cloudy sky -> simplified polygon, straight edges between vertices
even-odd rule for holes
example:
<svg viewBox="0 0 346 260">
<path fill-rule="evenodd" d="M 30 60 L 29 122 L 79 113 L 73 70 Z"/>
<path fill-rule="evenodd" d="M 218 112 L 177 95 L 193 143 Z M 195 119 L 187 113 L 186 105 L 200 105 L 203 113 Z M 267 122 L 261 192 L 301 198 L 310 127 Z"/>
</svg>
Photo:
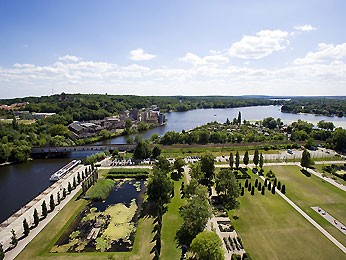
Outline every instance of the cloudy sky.
<svg viewBox="0 0 346 260">
<path fill-rule="evenodd" d="M 292 0 L 288 1 L 272 0 L 169 0 L 165 1 L 145 0 L 114 0 L 110 1 L 68 0 L 50 1 L 40 0 L 0 0 L 0 98 L 48 95 L 55 93 L 97 93 L 151 95 L 243 95 L 252 94 L 275 95 L 346 95 L 346 2 L 342 0 Z"/>
</svg>

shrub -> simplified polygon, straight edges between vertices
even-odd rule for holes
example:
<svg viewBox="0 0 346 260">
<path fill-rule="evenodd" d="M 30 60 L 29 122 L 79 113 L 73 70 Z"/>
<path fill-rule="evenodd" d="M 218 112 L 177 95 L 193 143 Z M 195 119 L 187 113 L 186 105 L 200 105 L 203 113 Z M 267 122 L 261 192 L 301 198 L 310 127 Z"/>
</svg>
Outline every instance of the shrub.
<svg viewBox="0 0 346 260">
<path fill-rule="evenodd" d="M 279 181 L 277 186 L 278 190 L 281 190 L 281 182 Z"/>
<path fill-rule="evenodd" d="M 270 181 L 268 184 L 268 190 L 270 191 L 272 186 Z"/>
<path fill-rule="evenodd" d="M 254 185 L 251 190 L 251 194 L 253 197 L 254 193 L 254 187 L 255 189 Z"/>
<path fill-rule="evenodd" d="M 265 188 L 266 187 L 262 186 L 261 194 L 264 195 L 265 195 Z"/>
<path fill-rule="evenodd" d="M 285 193 L 285 185 L 282 185 L 281 191 L 284 195 Z"/>
<path fill-rule="evenodd" d="M 275 194 L 275 187 L 277 186 L 273 185 L 271 190 L 272 194 Z"/>
<path fill-rule="evenodd" d="M 259 182 L 258 187 L 258 191 L 261 191 L 262 187 L 261 182 Z"/>
</svg>

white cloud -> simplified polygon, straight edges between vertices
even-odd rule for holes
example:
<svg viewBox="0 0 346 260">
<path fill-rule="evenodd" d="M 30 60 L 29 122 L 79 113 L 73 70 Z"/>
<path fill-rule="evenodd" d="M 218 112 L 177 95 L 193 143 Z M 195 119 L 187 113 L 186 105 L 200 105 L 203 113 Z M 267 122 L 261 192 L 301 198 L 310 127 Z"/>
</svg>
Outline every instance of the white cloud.
<svg viewBox="0 0 346 260">
<path fill-rule="evenodd" d="M 344 59 L 346 56 L 346 43 L 341 44 L 337 45 L 331 44 L 322 43 L 318 44 L 318 50 L 315 52 L 308 52 L 305 57 L 301 58 L 298 58 L 293 61 L 293 64 L 298 65 L 321 63 L 331 62 L 331 61 Z"/>
<path fill-rule="evenodd" d="M 295 26 L 294 29 L 301 31 L 310 31 L 317 30 L 317 28 L 312 26 L 313 25 L 307 24 L 306 24 L 299 26 Z"/>
<path fill-rule="evenodd" d="M 58 60 L 60 61 L 73 62 L 77 62 L 81 60 L 81 58 L 76 56 L 66 55 L 65 56 L 59 57 Z"/>
<path fill-rule="evenodd" d="M 186 53 L 184 57 L 180 58 L 179 60 L 184 62 L 193 64 L 195 66 L 200 66 L 205 65 L 216 66 L 219 64 L 224 64 L 229 63 L 229 59 L 221 54 L 209 55 L 202 58 L 199 56 L 195 54 L 189 52 L 187 53 Z"/>
<path fill-rule="evenodd" d="M 2 98 L 14 97 L 19 95 L 50 95 L 52 87 L 58 93 L 65 92 L 125 94 L 150 95 L 235 95 L 252 94 L 285 95 L 337 95 L 344 92 L 344 87 L 346 83 L 346 63 L 339 59 L 323 64 L 318 63 L 295 66 L 291 65 L 277 69 L 252 68 L 247 65 L 236 66 L 229 64 L 225 66 L 211 66 L 207 62 L 215 62 L 223 59 L 216 55 L 206 56 L 202 58 L 192 53 L 183 57 L 197 65 L 186 68 L 176 67 L 162 67 L 156 68 L 134 64 L 127 66 L 106 62 L 98 62 L 81 60 L 77 62 L 57 62 L 43 66 L 39 66 L 32 64 L 16 64 L 9 68 L 0 67 L 0 88 L 2 92 Z M 325 50 L 329 49 L 330 45 L 320 45 L 321 49 Z"/>
<path fill-rule="evenodd" d="M 137 49 L 130 51 L 131 56 L 130 57 L 131 60 L 139 61 L 143 61 L 150 60 L 156 57 L 157 56 L 152 54 L 146 53 L 145 53 L 143 49 L 139 48 L 140 49 Z"/>
<path fill-rule="evenodd" d="M 276 51 L 279 51 L 284 49 L 289 45 L 289 41 L 287 40 L 288 36 L 288 32 L 279 30 L 263 30 L 258 32 L 254 35 L 244 35 L 240 41 L 233 43 L 229 51 L 229 56 L 236 57 L 244 59 L 260 59 L 269 55 Z"/>
</svg>

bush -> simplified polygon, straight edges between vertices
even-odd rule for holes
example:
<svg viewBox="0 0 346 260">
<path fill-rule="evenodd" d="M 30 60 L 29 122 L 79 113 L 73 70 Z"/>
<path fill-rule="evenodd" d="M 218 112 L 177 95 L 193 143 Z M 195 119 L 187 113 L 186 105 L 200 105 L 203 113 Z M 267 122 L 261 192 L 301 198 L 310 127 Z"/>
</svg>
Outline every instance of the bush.
<svg viewBox="0 0 346 260">
<path fill-rule="evenodd" d="M 282 185 L 281 191 L 284 195 L 285 193 L 285 185 Z"/>
<path fill-rule="evenodd" d="M 109 179 L 99 179 L 94 186 L 90 187 L 92 188 L 88 190 L 85 196 L 86 198 L 97 201 L 106 199 L 114 187 L 114 181 Z"/>
</svg>

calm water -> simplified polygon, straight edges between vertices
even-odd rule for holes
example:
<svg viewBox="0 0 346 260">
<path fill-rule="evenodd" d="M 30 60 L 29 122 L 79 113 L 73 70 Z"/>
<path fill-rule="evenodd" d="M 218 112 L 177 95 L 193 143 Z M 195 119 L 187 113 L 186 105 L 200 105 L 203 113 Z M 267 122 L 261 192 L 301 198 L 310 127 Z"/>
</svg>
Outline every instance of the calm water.
<svg viewBox="0 0 346 260">
<path fill-rule="evenodd" d="M 179 132 L 183 130 L 188 130 L 205 124 L 208 122 L 217 121 L 222 123 L 226 122 L 227 118 L 231 121 L 238 116 L 239 110 L 242 115 L 242 120 L 253 121 L 261 120 L 267 117 L 281 118 L 283 122 L 288 124 L 299 119 L 316 124 L 321 120 L 333 122 L 336 127 L 341 127 L 346 128 L 346 118 L 331 117 L 323 116 L 318 116 L 307 114 L 294 114 L 282 113 L 279 106 L 260 106 L 256 107 L 252 106 L 252 107 L 218 109 L 199 109 L 182 112 L 178 112 L 166 113 L 167 123 L 165 126 L 158 127 L 141 133 L 144 139 L 150 138 L 155 133 L 162 135 L 168 131 L 174 131 Z M 115 143 L 126 143 L 126 137 L 122 136 L 98 143 L 98 144 Z"/>
<path fill-rule="evenodd" d="M 0 203 L 2 207 L 0 214 L 0 223 L 49 186 L 49 176 L 71 160 L 71 158 L 83 158 L 91 153 L 73 153 L 70 158 L 58 159 L 51 159 L 31 161 L 23 164 L 0 166 Z M 228 117 L 231 120 L 237 116 L 239 111 L 242 113 L 242 120 L 254 121 L 261 120 L 266 117 L 281 118 L 284 123 L 290 123 L 299 119 L 311 122 L 315 124 L 321 120 L 333 122 L 335 126 L 346 128 L 346 118 L 342 118 L 310 115 L 306 114 L 293 114 L 281 113 L 279 106 L 263 106 L 259 107 L 249 107 L 221 109 L 201 109 L 184 112 L 174 112 L 165 114 L 168 120 L 166 125 L 141 133 L 144 138 L 150 138 L 152 134 L 156 133 L 162 135 L 168 131 L 174 131 L 179 132 L 183 130 L 188 130 L 212 121 L 225 122 Z M 113 139 L 108 140 L 102 143 L 126 143 L 126 137 L 118 137 Z"/>
</svg>

